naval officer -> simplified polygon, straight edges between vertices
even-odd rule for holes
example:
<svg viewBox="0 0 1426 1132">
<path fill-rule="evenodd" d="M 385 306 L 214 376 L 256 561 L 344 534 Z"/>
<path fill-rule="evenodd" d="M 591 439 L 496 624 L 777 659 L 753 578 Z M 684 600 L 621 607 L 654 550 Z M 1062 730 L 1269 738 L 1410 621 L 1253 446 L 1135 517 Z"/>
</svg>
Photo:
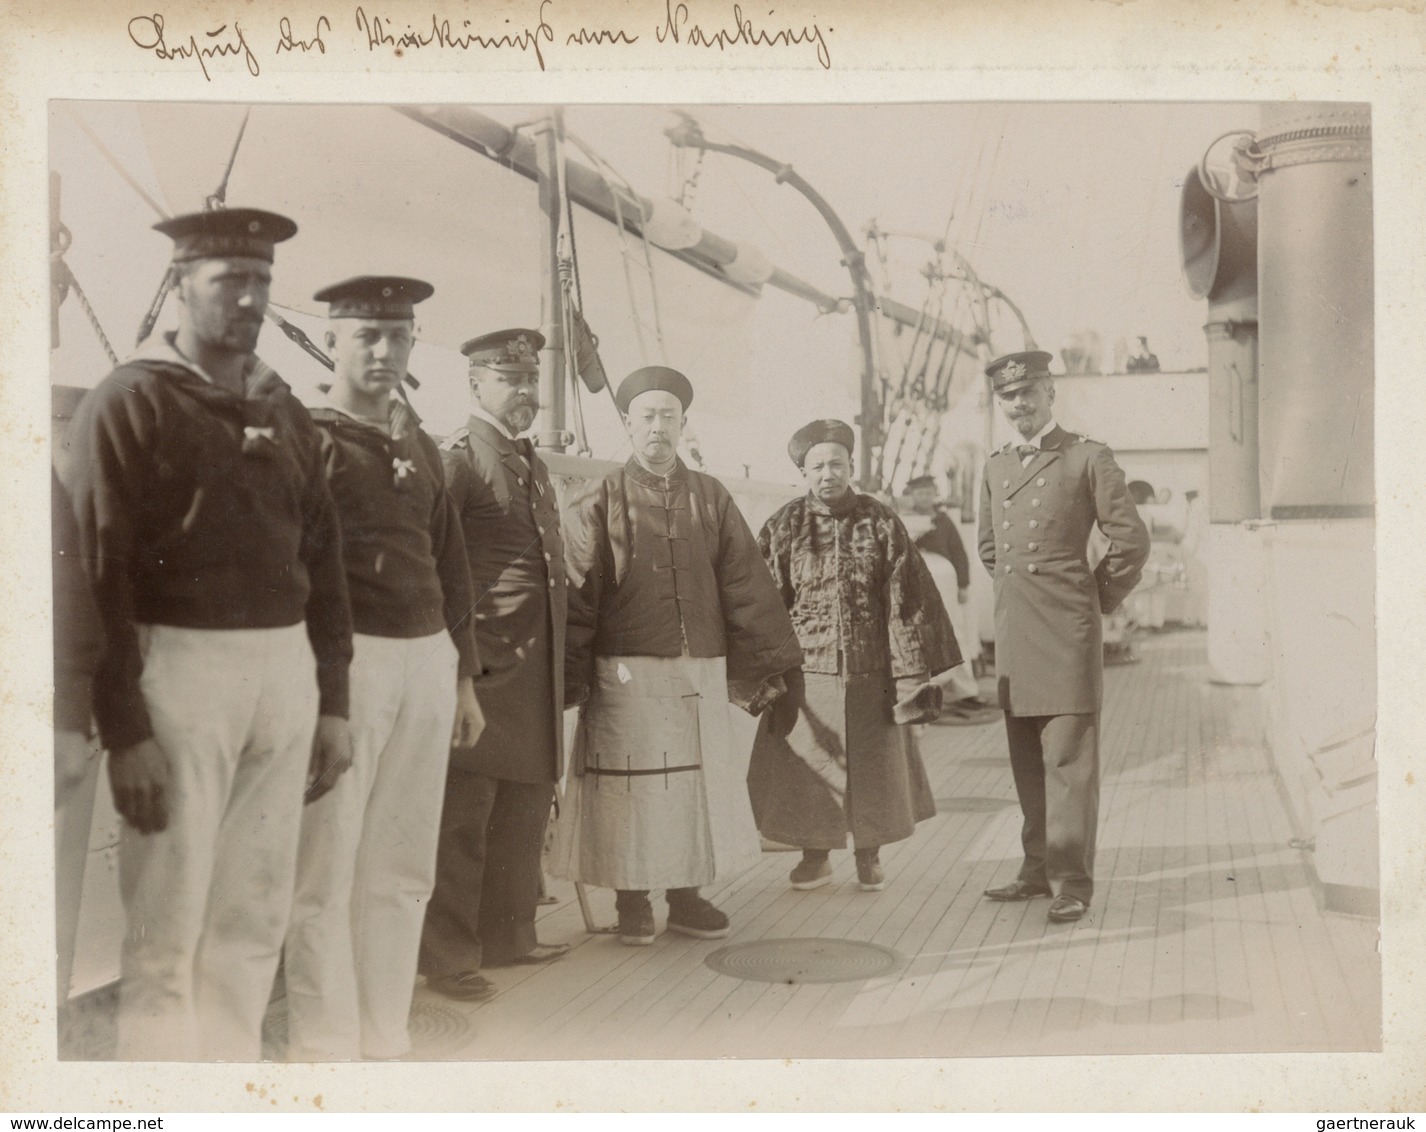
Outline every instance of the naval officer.
<svg viewBox="0 0 1426 1132">
<path fill-rule="evenodd" d="M 1004 711 L 1012 771 L 1023 816 L 1023 862 L 1015 881 L 986 891 L 991 900 L 1016 901 L 1051 895 L 1050 920 L 1072 922 L 1086 914 L 1094 893 L 1093 873 L 1099 798 L 1098 728 L 1102 694 L 1101 614 L 1115 610 L 1136 584 L 1149 550 L 1149 536 L 1109 447 L 1059 427 L 1052 418 L 1055 391 L 1046 351 L 1028 351 L 999 357 L 986 368 L 997 402 L 1019 438 L 991 455 L 984 471 L 979 521 L 978 553 L 994 580 L 996 659 L 1000 704 Z M 1096 526 L 1110 544 L 1098 567 L 1091 569 L 1086 558 L 1089 536 Z"/>
<path fill-rule="evenodd" d="M 465 342 L 472 404 L 469 423 L 443 445 L 448 487 L 463 532 L 469 564 L 474 632 L 486 673 L 476 691 L 488 725 L 477 742 L 456 747 L 446 782 L 436 881 L 422 939 L 421 968 L 432 990 L 457 1000 L 480 1001 L 496 993 L 480 968 L 552 962 L 568 952 L 568 944 L 543 944 L 536 938 L 535 917 L 540 895 L 544 833 L 563 763 L 563 700 L 566 582 L 559 510 L 548 468 L 525 436 L 539 409 L 539 353 L 546 341 L 537 330 L 513 329 L 489 333 Z"/>
</svg>

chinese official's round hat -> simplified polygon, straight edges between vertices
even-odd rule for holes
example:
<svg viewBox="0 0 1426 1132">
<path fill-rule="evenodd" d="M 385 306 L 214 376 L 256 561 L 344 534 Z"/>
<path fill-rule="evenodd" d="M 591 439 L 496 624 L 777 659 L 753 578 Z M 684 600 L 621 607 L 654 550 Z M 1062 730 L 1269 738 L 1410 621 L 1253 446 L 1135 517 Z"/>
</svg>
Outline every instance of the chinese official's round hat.
<svg viewBox="0 0 1426 1132">
<path fill-rule="evenodd" d="M 1032 350 L 1008 354 L 996 359 L 987 365 L 985 372 L 991 380 L 993 390 L 996 394 L 1009 391 L 1050 376 L 1048 367 L 1053 357 L 1048 351 Z"/>
<path fill-rule="evenodd" d="M 414 305 L 434 294 L 433 285 L 418 279 L 395 276 L 357 276 L 328 286 L 315 293 L 313 300 L 329 304 L 328 317 L 397 320 L 414 319 Z"/>
<path fill-rule="evenodd" d="M 178 263 L 207 258 L 256 258 L 272 263 L 275 244 L 291 238 L 298 230 L 295 222 L 278 214 L 254 208 L 235 208 L 210 210 L 171 217 L 152 226 L 175 241 L 172 262 Z"/>
<path fill-rule="evenodd" d="M 794 433 L 788 445 L 788 453 L 795 465 L 801 469 L 810 449 L 819 443 L 837 443 L 844 447 L 850 457 L 854 450 L 855 434 L 850 426 L 838 419 L 821 419 L 805 425 Z"/>
<path fill-rule="evenodd" d="M 671 392 L 680 402 L 686 413 L 693 398 L 693 389 L 688 379 L 680 372 L 666 366 L 648 366 L 635 371 L 627 376 L 621 383 L 615 395 L 616 404 L 621 412 L 627 414 L 631 403 L 640 394 L 655 390 Z"/>
<path fill-rule="evenodd" d="M 467 341 L 460 349 L 466 355 L 472 368 L 477 366 L 504 372 L 539 373 L 538 352 L 546 347 L 546 338 L 539 332 L 531 329 L 513 328 L 485 334 Z"/>
</svg>

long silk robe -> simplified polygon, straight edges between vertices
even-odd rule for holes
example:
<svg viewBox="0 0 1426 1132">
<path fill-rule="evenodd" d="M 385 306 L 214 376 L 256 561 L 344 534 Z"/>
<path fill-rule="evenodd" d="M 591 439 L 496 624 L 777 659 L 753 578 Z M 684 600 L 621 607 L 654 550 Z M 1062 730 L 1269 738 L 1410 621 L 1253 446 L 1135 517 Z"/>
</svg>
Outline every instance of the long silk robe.
<svg viewBox="0 0 1426 1132">
<path fill-rule="evenodd" d="M 690 887 L 728 878 L 756 862 L 761 849 L 744 785 L 749 753 L 734 743 L 727 716 L 729 700 L 757 715 L 783 690 L 782 675 L 802 660 L 793 626 L 753 536 L 728 491 L 715 479 L 677 464 L 669 476 L 654 476 L 633 459 L 585 487 L 568 508 L 565 524 L 569 595 L 565 677 L 568 703 L 584 700 L 572 752 L 570 781 L 556 836 L 555 871 L 598 886 L 619 889 Z"/>
</svg>

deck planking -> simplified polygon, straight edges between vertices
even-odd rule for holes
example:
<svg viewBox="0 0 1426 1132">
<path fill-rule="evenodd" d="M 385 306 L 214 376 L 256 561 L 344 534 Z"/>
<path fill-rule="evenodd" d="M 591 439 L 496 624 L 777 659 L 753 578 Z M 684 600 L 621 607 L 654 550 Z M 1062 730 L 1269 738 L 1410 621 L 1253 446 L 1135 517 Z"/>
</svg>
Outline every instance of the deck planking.
<svg viewBox="0 0 1426 1132">
<path fill-rule="evenodd" d="M 465 1020 L 465 1034 L 418 1035 L 412 1060 L 605 1058 L 1004 1056 L 1023 1054 L 1370 1050 L 1381 1047 L 1380 961 L 1375 923 L 1322 912 L 1315 901 L 1302 851 L 1295 849 L 1262 736 L 1257 690 L 1208 684 L 1202 632 L 1148 636 L 1139 647 L 1142 664 L 1107 669 L 1101 732 L 1101 801 L 1096 893 L 1089 916 L 1075 925 L 1048 924 L 1046 900 L 1000 905 L 983 899 L 984 888 L 1012 880 L 1020 863 L 1019 818 L 1001 725 L 919 727 L 918 738 L 939 812 L 906 841 L 881 850 L 889 882 L 878 894 L 859 891 L 850 849 L 833 855 L 833 883 L 811 892 L 793 892 L 786 878 L 798 854 L 770 851 L 750 870 L 704 890 L 734 921 L 728 940 L 702 942 L 663 932 L 650 947 L 624 948 L 613 935 L 586 935 L 571 884 L 551 882 L 558 903 L 539 911 L 540 938 L 574 945 L 567 956 L 551 965 L 490 970 L 501 993 L 484 1004 L 454 1003 L 418 986 L 417 1001 Z M 862 940 L 892 948 L 901 962 L 885 977 L 846 983 L 779 984 L 738 979 L 710 969 L 707 956 L 729 944 L 794 937 Z M 70 1056 L 104 1056 L 105 1041 L 69 1029 Z M 613 894 L 591 890 L 597 920 L 613 924 Z M 112 1031 L 112 1018 L 88 1021 L 99 1035 Z M 663 924 L 667 907 L 655 893 L 656 920 Z"/>
</svg>

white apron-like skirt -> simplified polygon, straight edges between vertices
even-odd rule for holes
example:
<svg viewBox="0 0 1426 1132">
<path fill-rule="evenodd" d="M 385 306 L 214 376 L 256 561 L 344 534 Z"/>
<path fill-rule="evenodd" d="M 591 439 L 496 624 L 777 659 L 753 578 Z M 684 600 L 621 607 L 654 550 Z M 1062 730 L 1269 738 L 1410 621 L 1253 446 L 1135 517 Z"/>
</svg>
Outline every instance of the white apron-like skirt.
<svg viewBox="0 0 1426 1132">
<path fill-rule="evenodd" d="M 605 889 L 642 890 L 700 886 L 735 876 L 759 861 L 761 848 L 745 785 L 750 752 L 736 737 L 730 723 L 725 658 L 596 657 L 595 683 L 590 699 L 581 709 L 572 752 L 570 774 L 556 831 L 552 870 L 558 875 Z"/>
</svg>

